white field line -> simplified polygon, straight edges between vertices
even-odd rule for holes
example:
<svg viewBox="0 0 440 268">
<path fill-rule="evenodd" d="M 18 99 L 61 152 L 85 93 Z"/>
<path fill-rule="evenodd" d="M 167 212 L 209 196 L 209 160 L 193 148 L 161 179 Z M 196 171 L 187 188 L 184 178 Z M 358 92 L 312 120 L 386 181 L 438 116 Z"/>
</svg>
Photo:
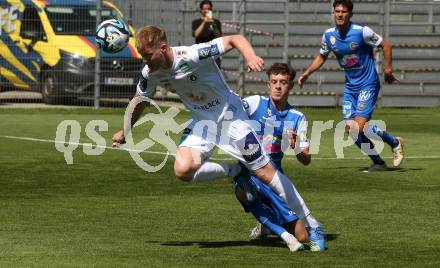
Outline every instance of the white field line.
<svg viewBox="0 0 440 268">
<path fill-rule="evenodd" d="M 73 142 L 55 141 L 57 140 L 40 139 L 28 137 L 11 136 L 5 135 L 0 135 L 0 138 L 9 139 L 29 141 L 37 142 L 54 143 L 58 143 L 76 145 L 82 146 L 86 143 Z M 146 150 L 142 151 L 135 149 L 127 148 L 122 145 L 121 147 L 117 147 L 113 148 L 108 146 L 94 145 L 94 147 L 103 148 L 114 150 L 120 150 L 124 151 L 141 153 L 150 154 L 163 155 L 167 155 L 175 156 L 175 153 L 169 153 L 165 152 L 157 151 Z M 360 160 L 368 158 L 366 157 L 346 157 L 342 158 L 330 157 L 313 157 L 313 160 Z M 405 156 L 406 159 L 440 159 L 440 155 L 436 156 L 435 154 L 430 156 Z M 212 157 L 209 159 L 216 160 L 235 160 L 235 158 L 216 158 Z M 295 157 L 292 155 L 285 155 L 289 158 Z M 391 159 L 393 157 L 381 157 L 383 158 L 387 158 Z"/>
</svg>

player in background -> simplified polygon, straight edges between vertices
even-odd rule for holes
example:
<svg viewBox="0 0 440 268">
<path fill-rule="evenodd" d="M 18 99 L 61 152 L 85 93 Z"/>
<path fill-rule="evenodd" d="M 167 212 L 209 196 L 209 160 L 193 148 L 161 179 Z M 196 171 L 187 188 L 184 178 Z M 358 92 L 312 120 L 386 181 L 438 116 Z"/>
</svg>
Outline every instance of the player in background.
<svg viewBox="0 0 440 268">
<path fill-rule="evenodd" d="M 222 32 L 221 23 L 218 19 L 213 18 L 212 9 L 213 11 L 213 5 L 211 1 L 207 0 L 204 0 L 199 3 L 200 18 L 192 21 L 192 34 L 195 39 L 196 44 L 209 42 L 210 41 L 221 36 L 222 36 Z"/>
<path fill-rule="evenodd" d="M 356 145 L 372 159 L 373 163 L 366 171 L 379 171 L 386 170 L 387 166 L 376 151 L 372 142 L 367 136 L 379 138 L 389 145 L 392 149 L 393 155 L 393 165 L 396 167 L 400 165 L 404 157 L 403 150 L 403 139 L 399 137 L 394 137 L 390 134 L 376 125 L 368 124 L 374 110 L 380 88 L 380 80 L 376 70 L 373 49 L 378 46 L 383 49 L 384 63 L 384 79 L 388 84 L 399 80 L 392 74 L 392 49 L 390 44 L 370 28 L 351 22 L 353 3 L 349 0 L 334 0 L 333 5 L 333 14 L 336 26 L 325 31 L 322 38 L 322 47 L 310 65 L 298 79 L 298 83 L 300 87 L 304 84 L 309 76 L 323 65 L 332 50 L 345 73 L 345 85 L 343 97 L 343 118 L 346 123 L 346 128 L 354 139 Z M 355 129 L 359 131 L 359 135 L 354 135 Z"/>
<path fill-rule="evenodd" d="M 285 150 L 289 147 L 295 151 L 298 161 L 304 165 L 309 165 L 311 161 L 311 155 L 309 151 L 309 143 L 307 139 L 307 122 L 305 116 L 288 103 L 288 96 L 294 84 L 293 80 L 296 74 L 294 70 L 286 63 L 274 63 L 267 71 L 268 78 L 267 83 L 269 97 L 265 97 L 256 95 L 245 98 L 243 104 L 250 119 L 258 125 L 253 126 L 266 154 L 270 157 L 272 163 L 279 171 L 283 172 L 281 164 Z M 250 184 L 246 184 L 246 180 L 237 175 L 234 179 L 237 198 L 243 205 L 245 197 L 250 205 L 244 206 L 246 211 L 250 211 L 260 223 L 252 231 L 250 237 L 254 239 L 261 237 L 268 233 L 265 228 L 281 237 L 280 230 L 273 230 L 279 226 L 290 222 L 290 230 L 303 244 L 308 237 L 301 232 L 303 226 L 302 221 L 294 221 L 290 219 L 292 212 L 279 196 L 256 178 L 252 176 Z M 324 230 L 318 222 L 316 226 L 307 226 L 307 231 L 310 242 L 311 251 L 325 251 L 325 245 Z M 306 218 L 313 218 L 310 211 L 299 193 L 295 191 L 299 203 L 291 209 L 305 222 L 309 222 Z M 271 217 L 258 215 L 270 209 L 275 213 Z"/>
<path fill-rule="evenodd" d="M 182 141 L 177 149 L 174 170 L 176 177 L 184 181 L 193 182 L 238 175 L 241 172 L 246 172 L 237 164 L 216 163 L 207 161 L 216 146 L 236 158 L 250 170 L 254 176 L 266 184 L 288 203 L 289 207 L 294 208 L 303 201 L 298 199 L 295 187 L 287 176 L 275 168 L 270 162 L 269 157 L 265 154 L 255 133 L 246 121 L 249 119 L 243 107 L 240 97 L 233 92 L 226 83 L 222 74 L 215 62 L 215 58 L 235 48 L 245 58 L 248 71 L 262 71 L 264 67 L 264 61 L 256 55 L 250 43 L 241 35 L 234 35 L 217 38 L 208 43 L 197 44 L 192 46 L 169 47 L 165 31 L 155 26 L 144 26 L 136 33 L 136 47 L 146 64 L 142 71 L 142 76 L 138 84 L 134 102 L 130 102 L 130 106 L 142 96 L 151 97 L 158 85 L 177 93 L 185 106 L 191 113 L 193 121 L 182 137 Z M 124 128 L 113 135 L 113 144 L 120 144 L 125 142 L 125 137 L 141 115 L 147 103 L 142 102 L 134 107 L 130 118 L 124 118 Z M 312 217 L 304 217 L 304 223 L 314 229 L 320 224 Z"/>
</svg>

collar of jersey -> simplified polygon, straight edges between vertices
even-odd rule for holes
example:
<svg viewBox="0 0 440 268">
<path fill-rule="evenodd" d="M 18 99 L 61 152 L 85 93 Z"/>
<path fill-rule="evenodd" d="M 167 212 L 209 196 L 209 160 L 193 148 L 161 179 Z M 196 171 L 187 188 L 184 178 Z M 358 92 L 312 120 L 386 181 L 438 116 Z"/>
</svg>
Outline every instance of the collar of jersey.
<svg viewBox="0 0 440 268">
<path fill-rule="evenodd" d="M 278 111 L 274 105 L 273 104 L 271 98 L 269 98 L 268 101 L 268 107 L 272 113 L 273 114 L 281 117 L 285 117 L 288 114 L 289 110 L 289 106 L 288 102 L 287 104 L 283 111 Z"/>
<path fill-rule="evenodd" d="M 347 31 L 345 34 L 346 37 L 348 33 L 351 29 L 353 25 L 353 23 L 354 22 L 350 21 L 347 27 L 348 30 Z M 336 33 L 341 37 L 343 36 L 341 35 L 337 26 L 335 26 Z"/>
</svg>

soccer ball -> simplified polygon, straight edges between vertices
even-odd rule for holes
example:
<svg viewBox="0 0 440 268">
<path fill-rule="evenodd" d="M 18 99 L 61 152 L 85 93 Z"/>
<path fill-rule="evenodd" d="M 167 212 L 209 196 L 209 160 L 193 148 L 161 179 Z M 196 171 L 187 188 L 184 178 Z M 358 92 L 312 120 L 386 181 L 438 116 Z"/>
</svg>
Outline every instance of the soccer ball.
<svg viewBox="0 0 440 268">
<path fill-rule="evenodd" d="M 111 53 L 116 53 L 122 50 L 127 46 L 129 39 L 130 35 L 128 27 L 123 21 L 114 19 L 104 20 L 97 28 L 95 38 L 96 38 L 97 46 L 106 52 Z"/>
</svg>

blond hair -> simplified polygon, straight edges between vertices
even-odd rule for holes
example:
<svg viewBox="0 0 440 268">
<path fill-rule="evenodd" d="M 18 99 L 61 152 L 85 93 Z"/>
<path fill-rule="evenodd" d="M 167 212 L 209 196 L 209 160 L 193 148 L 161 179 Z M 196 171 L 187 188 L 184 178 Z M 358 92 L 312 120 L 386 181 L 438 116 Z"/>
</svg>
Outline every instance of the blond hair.
<svg viewBox="0 0 440 268">
<path fill-rule="evenodd" d="M 165 31 L 159 27 L 155 26 L 145 26 L 141 28 L 140 28 L 136 34 L 135 39 L 135 44 L 136 48 L 140 53 L 146 49 L 146 48 L 157 47 L 158 47 L 161 42 L 167 42 L 167 39 Z"/>
</svg>

